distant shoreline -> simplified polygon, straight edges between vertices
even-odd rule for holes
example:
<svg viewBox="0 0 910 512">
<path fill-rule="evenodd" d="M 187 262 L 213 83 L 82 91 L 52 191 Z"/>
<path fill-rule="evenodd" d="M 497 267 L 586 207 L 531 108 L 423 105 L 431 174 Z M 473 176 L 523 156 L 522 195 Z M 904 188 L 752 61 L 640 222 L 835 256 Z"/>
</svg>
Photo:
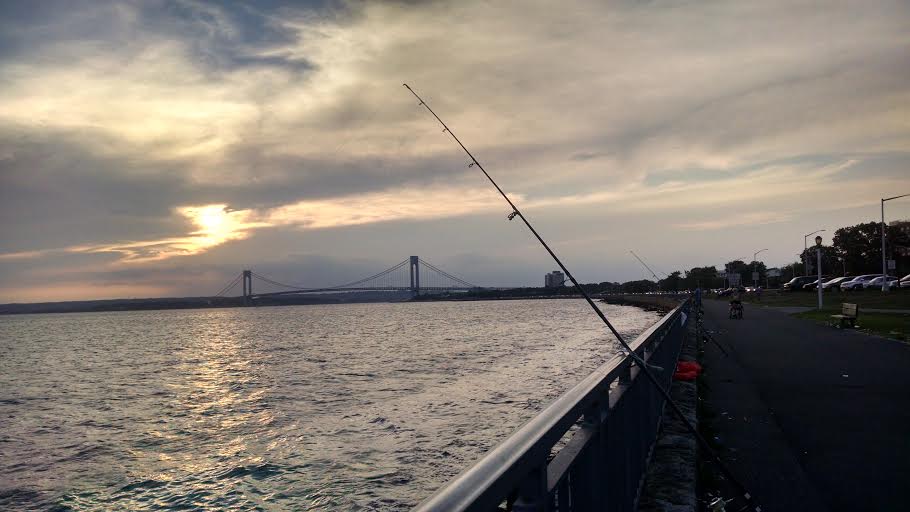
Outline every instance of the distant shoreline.
<svg viewBox="0 0 910 512">
<path fill-rule="evenodd" d="M 179 297 L 173 298 L 124 299 L 0 304 L 0 315 L 55 314 L 64 313 L 171 310 L 180 309 L 213 309 L 243 307 L 242 297 Z M 407 293 L 359 293 L 355 295 L 348 293 L 338 293 L 306 296 L 257 299 L 253 307 L 335 304 L 458 301 L 582 299 L 582 295 L 571 293 L 545 293 L 545 289 L 541 289 L 541 293 L 528 293 L 534 289 L 520 288 L 513 295 L 504 290 L 497 295 L 441 295 L 412 297 Z M 611 294 L 593 294 L 592 299 L 618 305 L 628 305 L 663 311 L 671 310 L 679 300 L 673 295 Z"/>
</svg>

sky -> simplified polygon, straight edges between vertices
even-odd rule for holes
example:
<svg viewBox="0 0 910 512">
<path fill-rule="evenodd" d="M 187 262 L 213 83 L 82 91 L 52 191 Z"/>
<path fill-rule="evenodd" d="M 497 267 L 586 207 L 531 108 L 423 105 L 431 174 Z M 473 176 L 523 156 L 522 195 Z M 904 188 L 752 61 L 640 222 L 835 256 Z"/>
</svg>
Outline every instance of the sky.
<svg viewBox="0 0 910 512">
<path fill-rule="evenodd" d="M 506 219 L 511 210 L 402 84 L 406 82 L 430 104 L 516 202 L 582 282 L 621 281 L 650 277 L 628 251 L 633 250 L 662 273 L 758 256 L 770 267 L 796 261 L 802 235 L 823 228 L 827 243 L 837 227 L 880 219 L 879 198 L 910 192 L 910 3 L 896 2 L 652 1 L 592 2 L 199 2 L 195 1 L 3 2 L 0 11 L 0 303 L 215 294 L 245 267 L 283 282 L 322 286 L 366 277 L 415 254 L 476 284 L 495 286 L 539 285 L 555 265 L 520 222 Z M 910 198 L 886 203 L 886 219 L 910 219 Z"/>
</svg>

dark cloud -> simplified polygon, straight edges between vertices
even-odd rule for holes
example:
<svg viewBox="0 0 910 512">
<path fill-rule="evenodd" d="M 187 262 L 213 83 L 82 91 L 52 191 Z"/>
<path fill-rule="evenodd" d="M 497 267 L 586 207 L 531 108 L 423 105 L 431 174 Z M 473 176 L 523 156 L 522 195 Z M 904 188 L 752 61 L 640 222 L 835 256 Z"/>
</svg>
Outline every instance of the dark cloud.
<svg viewBox="0 0 910 512">
<path fill-rule="evenodd" d="M 399 85 L 406 80 L 425 96 L 509 192 L 523 196 L 542 224 L 586 275 L 637 272 L 614 247 L 628 243 L 658 256 L 652 263 L 669 269 L 674 264 L 657 258 L 713 258 L 735 243 L 784 246 L 781 219 L 803 222 L 848 223 L 878 191 L 905 184 L 910 141 L 906 128 L 909 70 L 906 4 L 899 2 L 818 6 L 747 2 L 619 3 L 575 2 L 555 8 L 545 2 L 522 5 L 437 2 L 203 2 L 163 0 L 131 3 L 3 2 L 0 10 L 0 194 L 0 253 L 181 236 L 196 228 L 173 211 L 178 206 L 213 204 L 260 211 L 313 199 L 329 210 L 360 194 L 445 188 L 458 191 L 488 186 L 454 144 Z M 183 295 L 203 280 L 213 286 L 243 265 L 255 265 L 282 278 L 305 281 L 370 271 L 382 262 L 415 253 L 487 283 L 539 282 L 540 269 L 550 267 L 519 234 L 492 221 L 504 218 L 452 207 L 454 218 L 303 230 L 291 222 L 270 228 L 261 227 L 201 254 L 127 268 L 116 263 L 116 254 L 45 253 L 40 258 L 0 260 L 0 272 L 38 287 L 71 263 L 73 283 L 85 278 L 100 286 L 163 283 Z M 818 191 L 836 192 L 843 211 L 832 212 L 801 198 Z M 697 230 L 723 225 L 738 232 L 712 238 Z M 407 206 L 390 202 L 386 212 Z"/>
<path fill-rule="evenodd" d="M 123 158 L 99 155 L 91 150 L 98 141 L 82 136 L 68 137 L 57 134 L 12 132 L 8 128 L 0 131 L 0 145 L 4 152 L 0 160 L 0 215 L 4 220 L 1 226 L 0 253 L 56 248 L 102 241 L 127 240 L 143 236 L 164 236 L 186 231 L 186 222 L 175 222 L 170 210 L 173 206 L 190 197 L 184 176 L 174 168 L 160 167 Z"/>
</svg>

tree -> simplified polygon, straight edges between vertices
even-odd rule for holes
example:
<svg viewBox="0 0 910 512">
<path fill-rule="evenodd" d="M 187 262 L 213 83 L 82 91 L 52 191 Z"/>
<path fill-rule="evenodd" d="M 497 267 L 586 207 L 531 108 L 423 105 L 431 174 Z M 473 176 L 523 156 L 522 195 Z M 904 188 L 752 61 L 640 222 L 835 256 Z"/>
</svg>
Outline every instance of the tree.
<svg viewBox="0 0 910 512">
<path fill-rule="evenodd" d="M 843 227 L 836 230 L 833 240 L 833 246 L 844 260 L 847 272 L 852 275 L 881 272 L 881 223 L 869 222 L 847 227 Z"/>
<path fill-rule="evenodd" d="M 638 280 L 622 283 L 622 291 L 625 293 L 643 293 L 657 290 L 657 283 L 649 280 Z"/>
<path fill-rule="evenodd" d="M 781 275 L 781 280 L 785 282 L 790 280 L 795 277 L 803 275 L 805 270 L 804 263 L 798 261 L 793 263 L 780 267 Z"/>
<path fill-rule="evenodd" d="M 890 273 L 899 277 L 910 273 L 910 220 L 894 221 L 888 225 L 886 242 L 887 242 L 886 253 L 890 259 L 894 259 L 896 263 L 896 268 Z"/>
<path fill-rule="evenodd" d="M 715 266 L 707 266 L 703 267 L 695 267 L 686 272 L 684 282 L 687 289 L 693 290 L 697 287 L 708 288 L 718 287 L 723 285 L 723 278 L 717 278 L 718 271 Z"/>
<path fill-rule="evenodd" d="M 757 271 L 759 275 L 757 280 L 757 284 L 762 285 L 765 281 L 767 270 L 766 265 L 762 262 L 758 261 L 754 261 L 749 263 L 746 270 L 747 274 L 744 277 L 746 283 L 753 283 L 752 274 Z"/>
<path fill-rule="evenodd" d="M 835 247 L 829 246 L 821 246 L 822 258 L 822 274 L 829 276 L 840 276 L 843 272 L 843 265 L 841 261 L 841 254 Z M 808 262 L 808 275 L 812 276 L 816 275 L 818 271 L 816 267 L 817 263 L 817 248 L 814 246 L 808 248 L 801 254 L 801 258 Z"/>
<path fill-rule="evenodd" d="M 747 271 L 749 272 L 749 266 L 744 262 L 740 260 L 735 260 L 725 264 L 725 270 L 727 274 L 739 274 L 740 276 L 741 284 L 744 284 L 747 280 L 745 279 Z M 747 277 L 752 277 L 750 272 Z"/>
<path fill-rule="evenodd" d="M 674 271 L 668 275 L 665 279 L 662 279 L 658 282 L 660 290 L 665 291 L 679 291 L 682 287 L 683 283 L 682 274 L 680 271 Z"/>
</svg>

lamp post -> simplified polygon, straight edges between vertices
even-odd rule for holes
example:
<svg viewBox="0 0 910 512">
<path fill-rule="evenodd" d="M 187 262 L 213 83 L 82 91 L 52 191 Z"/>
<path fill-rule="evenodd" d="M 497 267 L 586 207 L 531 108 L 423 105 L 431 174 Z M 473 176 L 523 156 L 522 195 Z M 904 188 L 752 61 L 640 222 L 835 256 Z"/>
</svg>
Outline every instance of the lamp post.
<svg viewBox="0 0 910 512">
<path fill-rule="evenodd" d="M 807 238 L 812 235 L 818 233 L 826 231 L 825 229 L 821 229 L 808 234 L 804 235 L 804 251 L 803 256 L 805 268 L 804 275 L 808 276 L 808 260 L 806 255 L 807 247 Z"/>
<path fill-rule="evenodd" d="M 757 256 L 759 253 L 769 250 L 766 248 L 755 252 L 753 255 L 753 261 L 752 259 L 753 267 L 753 286 L 757 288 L 757 273 L 755 263 L 757 263 Z"/>
<path fill-rule="evenodd" d="M 822 285 L 821 250 L 822 238 L 819 234 L 815 239 L 817 251 L 818 280 L 817 284 L 818 296 L 818 309 L 821 310 L 823 305 L 822 292 L 823 288 Z"/>
<path fill-rule="evenodd" d="M 885 236 L 884 203 L 888 201 L 909 196 L 910 194 L 906 194 L 887 198 L 881 198 L 881 229 L 882 251 L 882 292 L 888 292 L 889 290 L 887 262 Z"/>
</svg>

